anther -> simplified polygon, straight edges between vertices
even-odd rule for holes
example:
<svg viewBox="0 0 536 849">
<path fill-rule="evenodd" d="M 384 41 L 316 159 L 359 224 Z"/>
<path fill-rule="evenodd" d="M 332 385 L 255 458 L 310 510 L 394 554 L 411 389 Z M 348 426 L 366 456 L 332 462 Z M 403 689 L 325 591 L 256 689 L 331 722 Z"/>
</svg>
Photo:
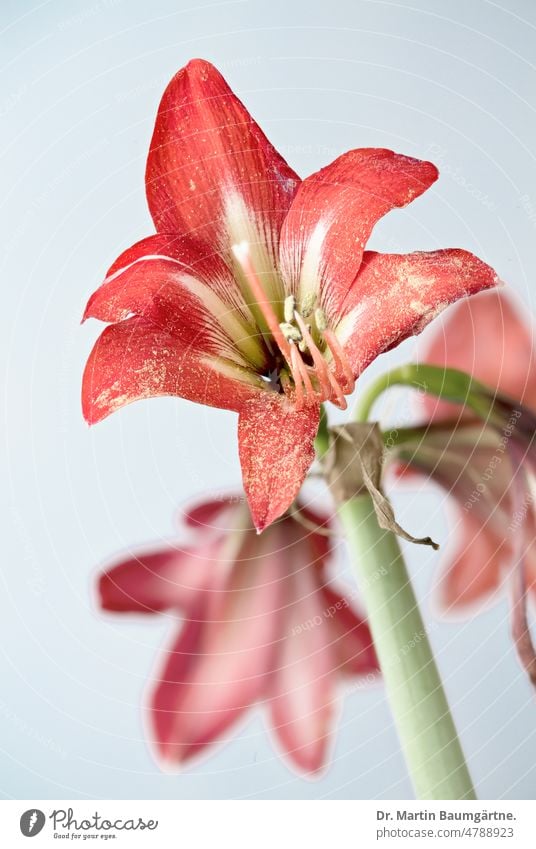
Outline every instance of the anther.
<svg viewBox="0 0 536 849">
<path fill-rule="evenodd" d="M 285 298 L 284 305 L 284 318 L 286 323 L 292 323 L 294 316 L 294 312 L 296 305 L 295 299 L 293 295 L 290 295 Z"/>
<path fill-rule="evenodd" d="M 319 332 L 325 331 L 327 327 L 327 322 L 326 317 L 324 311 L 320 308 L 315 309 L 315 320 L 316 326 Z"/>
<path fill-rule="evenodd" d="M 317 297 L 316 293 L 312 292 L 308 292 L 304 297 L 301 303 L 301 307 L 300 312 L 304 317 L 308 317 L 313 312 L 314 306 L 316 302 Z"/>
<path fill-rule="evenodd" d="M 302 335 L 299 329 L 295 326 L 287 322 L 281 322 L 279 326 L 285 337 L 289 341 L 298 342 L 302 342 Z"/>
</svg>

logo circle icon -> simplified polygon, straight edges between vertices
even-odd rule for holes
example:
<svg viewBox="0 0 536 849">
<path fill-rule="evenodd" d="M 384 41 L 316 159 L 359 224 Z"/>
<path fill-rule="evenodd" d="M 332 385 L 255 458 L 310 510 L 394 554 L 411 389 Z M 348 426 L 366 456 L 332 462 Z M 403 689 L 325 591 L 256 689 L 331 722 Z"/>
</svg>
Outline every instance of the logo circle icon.
<svg viewBox="0 0 536 849">
<path fill-rule="evenodd" d="M 38 809 L 29 809 L 22 814 L 20 818 L 20 829 L 23 835 L 27 837 L 33 837 L 40 833 L 45 824 L 46 818 L 44 813 Z"/>
</svg>

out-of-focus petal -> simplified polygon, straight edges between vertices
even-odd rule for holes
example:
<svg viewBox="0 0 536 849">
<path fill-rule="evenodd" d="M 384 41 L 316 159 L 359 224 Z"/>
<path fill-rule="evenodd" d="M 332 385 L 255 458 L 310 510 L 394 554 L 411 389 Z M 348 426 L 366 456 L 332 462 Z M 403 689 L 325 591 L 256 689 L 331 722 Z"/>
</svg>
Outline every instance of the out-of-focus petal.
<svg viewBox="0 0 536 849">
<path fill-rule="evenodd" d="M 101 607 L 105 610 L 116 612 L 151 613 L 174 609 L 183 609 L 188 607 L 197 593 L 212 584 L 212 574 L 217 567 L 217 549 L 206 546 L 204 550 L 170 548 L 159 551 L 141 553 L 135 557 L 130 557 L 108 568 L 99 576 L 98 589 Z"/>
<path fill-rule="evenodd" d="M 471 604 L 489 595 L 502 578 L 502 570 L 507 568 L 512 554 L 511 543 L 512 536 L 511 525 L 513 520 L 511 491 L 512 473 L 511 459 L 498 433 L 484 425 L 465 422 L 461 425 L 432 425 L 425 435 L 398 448 L 399 463 L 392 468 L 400 479 L 407 480 L 420 475 L 425 481 L 438 483 L 455 505 L 449 512 L 452 538 L 442 555 L 443 572 L 439 588 L 440 604 L 444 607 L 455 609 Z"/>
<path fill-rule="evenodd" d="M 161 755 L 168 760 L 179 763 L 199 754 L 208 746 L 221 739 L 225 732 L 240 719 L 246 709 L 265 694 L 280 632 L 281 572 L 279 559 L 274 556 L 242 562 L 234 566 L 229 582 L 217 592 L 205 593 L 197 608 L 191 611 L 178 639 L 168 652 L 151 701 L 151 712 L 156 744 Z"/>
<path fill-rule="evenodd" d="M 196 717 L 183 716 L 178 706 L 189 678 L 195 671 L 205 626 L 204 618 L 208 600 L 199 595 L 196 605 L 192 606 L 184 620 L 178 636 L 169 650 L 164 651 L 163 663 L 154 680 L 155 684 L 148 707 L 152 729 L 152 740 L 159 756 L 179 763 L 195 752 L 190 751 L 190 744 L 182 724 L 188 726 L 189 736 L 193 736 L 192 726 Z"/>
<path fill-rule="evenodd" d="M 532 596 L 532 600 L 536 602 L 536 515 L 533 507 L 533 503 L 527 499 L 524 505 L 520 516 L 513 516 L 513 532 L 518 534 L 521 528 L 522 530 L 525 542 L 526 585 L 528 594 Z"/>
<path fill-rule="evenodd" d="M 243 208 L 247 211 L 253 237 L 266 239 L 268 251 L 275 257 L 277 253 L 281 224 L 300 180 L 273 147 L 218 71 L 208 62 L 195 58 L 174 77 L 166 89 L 159 107 L 147 164 L 146 181 L 148 203 L 157 231 L 187 234 L 226 255 L 237 236 L 232 233 L 233 223 L 229 221 L 229 209 Z"/>
<path fill-rule="evenodd" d="M 397 345 L 409 336 L 418 333 L 443 309 L 456 300 L 496 285 L 498 280 L 492 268 L 467 251 L 456 249 L 448 249 L 431 252 L 418 252 L 406 255 L 365 252 L 363 263 L 346 300 L 346 314 L 338 326 L 337 333 L 356 375 L 360 373 L 379 354 Z"/>
<path fill-rule="evenodd" d="M 299 500 L 291 511 L 294 518 L 295 531 L 300 544 L 310 546 L 310 563 L 318 566 L 323 564 L 330 554 L 332 547 L 333 532 L 332 527 L 333 523 L 329 517 L 314 510 L 310 507 L 305 505 Z"/>
<path fill-rule="evenodd" d="M 428 189 L 437 178 L 438 172 L 432 163 L 418 160 L 383 149 L 357 149 L 345 153 L 329 165 L 302 182 L 283 225 L 281 241 L 281 262 L 284 275 L 297 294 L 300 302 L 310 292 L 320 292 L 323 306 L 331 318 L 340 316 L 346 296 L 359 269 L 365 245 L 376 222 L 391 209 L 405 206 Z"/>
<path fill-rule="evenodd" d="M 260 531 L 277 519 L 287 510 L 297 495 L 309 468 L 314 459 L 314 441 L 318 428 L 320 410 L 318 405 L 311 405 L 298 412 L 285 396 L 266 392 L 243 405 L 239 419 L 238 440 L 244 487 L 255 526 Z"/>
<path fill-rule="evenodd" d="M 241 511 L 237 509 L 240 504 L 244 499 L 242 494 L 233 495 L 229 494 L 210 500 L 205 500 L 192 504 L 182 512 L 182 519 L 187 526 L 204 530 L 227 531 L 231 532 L 237 529 L 238 515 L 241 519 Z"/>
<path fill-rule="evenodd" d="M 331 621 L 333 647 L 339 660 L 339 668 L 341 672 L 350 676 L 358 675 L 362 676 L 373 675 L 379 672 L 378 663 L 374 649 L 372 638 L 367 622 L 355 612 L 348 597 L 337 592 L 327 585 L 320 588 L 325 600 L 325 616 Z"/>
<path fill-rule="evenodd" d="M 84 416 L 90 425 L 96 423 L 124 405 L 145 398 L 168 395 L 178 396 L 207 405 L 239 411 L 246 401 L 263 391 L 261 382 L 252 373 L 229 362 L 203 356 L 183 345 L 176 337 L 154 325 L 149 319 L 135 317 L 106 328 L 97 341 L 90 355 L 84 372 L 82 390 L 82 405 Z"/>
<path fill-rule="evenodd" d="M 504 289 L 499 289 L 464 300 L 448 311 L 423 339 L 420 359 L 431 364 L 442 365 L 468 372 L 487 385 L 504 393 L 536 410 L 536 347 L 534 341 L 534 329 L 522 314 L 513 294 Z M 426 397 L 421 400 L 428 417 L 436 419 L 459 416 L 459 408 L 434 398 Z"/>
<path fill-rule="evenodd" d="M 439 423 L 430 426 L 418 436 L 410 438 L 396 448 L 396 456 L 403 462 L 389 467 L 400 478 L 409 479 L 415 475 L 433 479 L 467 511 L 477 513 L 482 524 L 492 518 L 499 534 L 504 532 L 511 516 L 511 508 L 509 491 L 512 477 L 512 464 L 501 435 L 483 423 L 466 421 L 461 424 L 453 423 Z"/>
<path fill-rule="evenodd" d="M 320 591 L 317 574 L 306 563 L 296 560 L 293 573 L 287 578 L 286 599 L 293 599 L 293 603 L 287 606 L 285 640 L 280 651 L 271 689 L 270 712 L 274 732 L 284 751 L 297 768 L 308 773 L 318 772 L 325 765 L 328 746 L 336 709 L 336 685 L 341 665 L 324 602 L 324 597 Z"/>
<path fill-rule="evenodd" d="M 504 537 L 497 536 L 491 523 L 482 524 L 477 516 L 471 513 L 462 515 L 461 527 L 457 532 L 457 537 L 451 551 L 447 550 L 445 554 L 450 564 L 443 573 L 439 585 L 439 601 L 442 607 L 447 610 L 463 607 L 485 600 L 499 585 L 502 577 L 503 569 L 508 566 L 511 554 L 511 547 Z"/>
</svg>

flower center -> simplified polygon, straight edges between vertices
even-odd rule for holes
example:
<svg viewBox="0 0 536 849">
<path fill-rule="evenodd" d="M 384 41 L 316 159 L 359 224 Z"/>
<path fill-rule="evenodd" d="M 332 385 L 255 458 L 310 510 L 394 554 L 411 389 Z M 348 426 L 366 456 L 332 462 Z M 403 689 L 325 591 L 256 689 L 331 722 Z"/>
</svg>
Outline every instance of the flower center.
<svg viewBox="0 0 536 849">
<path fill-rule="evenodd" d="M 352 371 L 345 353 L 334 331 L 328 327 L 326 317 L 322 309 L 316 305 L 316 295 L 309 292 L 298 306 L 293 295 L 288 295 L 283 302 L 283 322 L 278 318 L 272 302 L 268 299 L 252 262 L 248 242 L 243 241 L 232 246 L 233 253 L 245 277 L 275 344 L 282 364 L 278 375 L 284 389 L 294 388 L 296 396 L 296 406 L 298 410 L 311 403 L 320 403 L 329 400 L 344 410 L 347 405 L 345 396 L 353 391 L 355 383 Z"/>
</svg>

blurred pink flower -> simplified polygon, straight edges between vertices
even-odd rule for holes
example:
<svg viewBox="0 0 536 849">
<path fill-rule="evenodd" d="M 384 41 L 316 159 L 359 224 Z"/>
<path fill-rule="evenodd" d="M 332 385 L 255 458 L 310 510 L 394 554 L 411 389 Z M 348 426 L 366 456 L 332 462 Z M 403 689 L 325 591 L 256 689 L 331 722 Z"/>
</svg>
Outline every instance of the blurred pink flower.
<svg viewBox="0 0 536 849">
<path fill-rule="evenodd" d="M 159 756 L 166 761 L 181 764 L 209 751 L 215 742 L 222 741 L 253 704 L 264 702 L 276 740 L 292 764 L 301 772 L 316 773 L 327 763 L 329 739 L 336 719 L 339 684 L 350 678 L 377 672 L 377 663 L 368 626 L 355 612 L 347 597 L 334 587 L 326 570 L 330 554 L 327 519 L 301 508 L 299 521 L 288 513 L 259 537 L 252 526 L 247 507 L 239 501 L 227 499 L 202 503 L 185 513 L 185 523 L 191 530 L 194 540 L 187 546 L 169 545 L 122 561 L 106 569 L 99 577 L 100 605 L 107 611 L 149 614 L 166 611 L 181 614 L 182 622 L 172 643 L 164 653 L 151 687 L 149 711 L 152 737 Z"/>
<path fill-rule="evenodd" d="M 404 444 L 397 454 L 402 466 L 397 470 L 404 478 L 416 473 L 431 477 L 452 497 L 457 507 L 456 532 L 440 587 L 441 604 L 448 608 L 464 606 L 485 599 L 496 589 L 515 563 L 524 564 L 522 579 L 533 592 L 536 588 L 536 523 L 530 486 L 535 472 L 536 353 L 532 327 L 505 289 L 482 293 L 460 302 L 449 310 L 430 335 L 422 360 L 432 365 L 442 365 L 467 372 L 497 392 L 488 397 L 494 400 L 493 427 L 478 421 L 464 409 L 425 395 L 422 402 L 427 421 L 425 428 Z"/>
</svg>

